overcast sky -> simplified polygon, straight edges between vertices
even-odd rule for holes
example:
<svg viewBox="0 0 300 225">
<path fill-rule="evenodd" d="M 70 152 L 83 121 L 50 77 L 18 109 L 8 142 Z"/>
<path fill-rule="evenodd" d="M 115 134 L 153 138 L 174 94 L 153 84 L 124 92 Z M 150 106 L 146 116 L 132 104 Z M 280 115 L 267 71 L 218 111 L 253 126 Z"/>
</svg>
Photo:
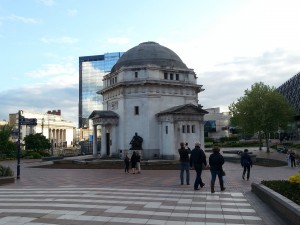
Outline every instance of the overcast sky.
<svg viewBox="0 0 300 225">
<path fill-rule="evenodd" d="M 66 0 L 30 0 L 22 1 L 0 0 L 0 75 L 1 79 L 0 92 L 0 120 L 8 118 L 8 113 L 15 113 L 20 109 L 44 113 L 49 110 L 61 109 L 64 119 L 78 123 L 78 60 L 80 56 L 96 55 L 111 52 L 124 52 L 144 41 L 154 41 L 175 51 L 186 65 L 194 70 L 198 77 L 198 82 L 206 90 L 199 94 L 199 103 L 205 108 L 220 107 L 222 111 L 228 111 L 228 106 L 240 97 L 256 82 L 263 82 L 268 85 L 278 87 L 300 71 L 300 1 L 296 0 L 191 0 L 182 1 L 166 0 L 153 1 L 143 0 L 86 0 L 82 1 Z"/>
</svg>

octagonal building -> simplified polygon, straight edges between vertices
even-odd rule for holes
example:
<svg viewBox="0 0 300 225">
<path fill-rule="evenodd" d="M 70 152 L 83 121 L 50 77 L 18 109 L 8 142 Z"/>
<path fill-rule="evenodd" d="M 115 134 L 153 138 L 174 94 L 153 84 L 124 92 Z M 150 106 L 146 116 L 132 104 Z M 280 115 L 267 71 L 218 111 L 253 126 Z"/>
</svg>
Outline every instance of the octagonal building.
<svg viewBox="0 0 300 225">
<path fill-rule="evenodd" d="M 180 142 L 188 142 L 191 148 L 194 146 L 194 142 L 199 141 L 204 144 L 204 124 L 203 117 L 207 113 L 198 102 L 198 93 L 203 92 L 202 85 L 197 85 L 197 77 L 193 69 L 189 69 L 175 52 L 154 42 L 145 42 L 127 51 L 118 61 L 112 69 L 110 73 L 104 76 L 103 81 L 104 88 L 96 93 L 103 95 L 103 110 L 96 110 L 89 116 L 93 121 L 94 133 L 94 137 L 97 137 L 97 126 L 101 126 L 101 156 L 118 157 L 122 157 L 126 151 L 132 148 L 131 141 L 133 137 L 137 135 L 141 137 L 143 141 L 140 151 L 143 159 L 179 159 L 178 150 Z M 93 149 L 97 149 L 97 141 L 93 140 Z"/>
</svg>

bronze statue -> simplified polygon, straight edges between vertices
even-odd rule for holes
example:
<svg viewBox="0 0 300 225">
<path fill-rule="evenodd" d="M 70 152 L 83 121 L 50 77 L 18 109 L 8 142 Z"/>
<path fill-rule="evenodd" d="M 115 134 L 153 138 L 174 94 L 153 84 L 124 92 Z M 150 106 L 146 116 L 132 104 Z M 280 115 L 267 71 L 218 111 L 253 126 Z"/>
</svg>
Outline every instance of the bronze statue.
<svg viewBox="0 0 300 225">
<path fill-rule="evenodd" d="M 138 136 L 137 132 L 135 132 L 135 136 L 133 136 L 132 140 L 130 142 L 131 146 L 130 150 L 142 150 L 142 146 L 143 138 L 139 136 Z"/>
</svg>

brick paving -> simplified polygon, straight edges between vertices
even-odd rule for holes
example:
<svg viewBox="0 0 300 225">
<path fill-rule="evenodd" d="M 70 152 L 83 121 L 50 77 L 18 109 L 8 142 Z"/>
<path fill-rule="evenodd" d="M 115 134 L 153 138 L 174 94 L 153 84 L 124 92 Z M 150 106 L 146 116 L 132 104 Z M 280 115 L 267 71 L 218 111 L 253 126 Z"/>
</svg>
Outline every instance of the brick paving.
<svg viewBox="0 0 300 225">
<path fill-rule="evenodd" d="M 57 169 L 31 168 L 31 166 L 47 163 L 36 160 L 24 160 L 21 164 L 21 178 L 14 183 L 0 187 L 0 224 L 28 225 L 73 224 L 167 224 L 240 225 L 244 224 L 269 225 L 286 225 L 282 220 L 251 192 L 251 182 L 259 183 L 261 180 L 286 179 L 300 169 L 293 169 L 286 166 L 282 167 L 270 167 L 252 166 L 250 181 L 246 181 L 241 178 L 242 168 L 239 164 L 226 162 L 224 166 L 226 173 L 225 181 L 226 191 L 220 193 L 217 181 L 215 194 L 211 194 L 209 185 L 210 179 L 210 174 L 208 170 L 203 171 L 203 179 L 206 186 L 199 191 L 193 191 L 193 185 L 180 185 L 179 171 L 173 170 L 146 170 L 139 174 L 125 174 L 123 170 L 105 169 Z M 273 151 L 269 156 L 284 160 L 284 155 Z M 15 170 L 16 161 L 7 161 L 0 164 L 10 165 Z M 195 171 L 191 170 L 191 182 L 195 177 Z"/>
</svg>

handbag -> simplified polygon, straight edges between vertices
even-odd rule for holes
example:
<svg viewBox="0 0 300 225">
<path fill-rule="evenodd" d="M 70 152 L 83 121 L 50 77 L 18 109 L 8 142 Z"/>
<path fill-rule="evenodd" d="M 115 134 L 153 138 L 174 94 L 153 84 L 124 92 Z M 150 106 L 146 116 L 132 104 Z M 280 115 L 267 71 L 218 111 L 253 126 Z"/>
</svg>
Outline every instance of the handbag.
<svg viewBox="0 0 300 225">
<path fill-rule="evenodd" d="M 226 174 L 224 170 L 223 171 L 223 167 L 221 170 L 221 174 L 222 176 L 226 176 Z"/>
</svg>

